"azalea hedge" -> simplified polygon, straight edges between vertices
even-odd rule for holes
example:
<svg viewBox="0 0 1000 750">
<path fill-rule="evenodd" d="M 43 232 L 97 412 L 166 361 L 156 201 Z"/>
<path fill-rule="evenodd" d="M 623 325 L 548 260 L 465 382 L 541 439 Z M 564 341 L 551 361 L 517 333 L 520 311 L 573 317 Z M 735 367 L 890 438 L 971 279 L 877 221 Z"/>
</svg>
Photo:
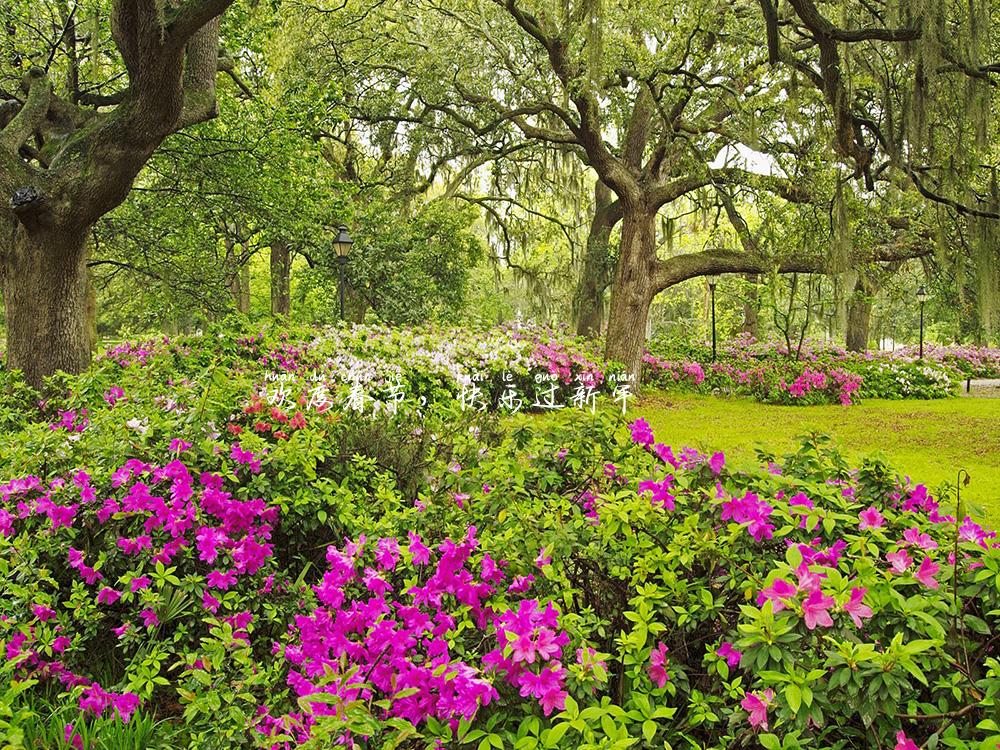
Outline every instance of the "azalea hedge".
<svg viewBox="0 0 1000 750">
<path fill-rule="evenodd" d="M 626 421 L 618 408 L 568 409 L 543 418 L 463 408 L 453 380 L 442 379 L 388 407 L 358 413 L 341 402 L 308 405 L 315 363 L 325 362 L 325 335 L 307 344 L 265 335 L 118 346 L 84 375 L 54 381 L 44 403 L 18 404 L 20 428 L 0 436 L 0 641 L 6 657 L 0 682 L 0 733 L 10 747 L 371 748 L 868 747 L 995 747 L 1000 738 L 994 697 L 1000 685 L 995 649 L 1000 596 L 1000 557 L 994 536 L 943 495 L 902 477 L 875 459 L 853 469 L 818 436 L 787 457 L 761 455 L 758 465 L 731 466 L 722 452 L 706 455 L 670 443 L 640 418 Z M 260 386 L 274 361 L 291 373 L 287 408 L 267 404 Z M 390 363 L 391 343 L 356 340 L 357 347 L 382 346 Z"/>
<path fill-rule="evenodd" d="M 791 350 L 783 343 L 757 341 L 751 337 L 741 336 L 720 346 L 714 361 L 710 347 L 672 339 L 655 339 L 643 357 L 645 381 L 666 388 L 678 388 L 716 394 L 749 396 L 765 403 L 796 404 L 836 403 L 849 405 L 865 398 L 902 399 L 935 399 L 955 396 L 967 378 L 1000 378 L 1000 349 L 970 346 L 926 346 L 923 360 L 915 348 L 910 347 L 891 352 L 849 352 L 838 347 L 810 342 Z"/>
</svg>

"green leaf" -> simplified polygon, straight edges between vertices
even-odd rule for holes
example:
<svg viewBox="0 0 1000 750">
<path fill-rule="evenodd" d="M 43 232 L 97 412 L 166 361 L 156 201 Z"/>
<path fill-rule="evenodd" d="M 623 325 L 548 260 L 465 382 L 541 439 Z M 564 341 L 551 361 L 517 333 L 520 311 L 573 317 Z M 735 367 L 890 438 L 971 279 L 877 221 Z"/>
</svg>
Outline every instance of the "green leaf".
<svg viewBox="0 0 1000 750">
<path fill-rule="evenodd" d="M 783 693 L 792 711 L 797 714 L 800 708 L 802 700 L 802 695 L 799 686 L 795 684 L 788 684 Z"/>
<path fill-rule="evenodd" d="M 642 733 L 647 742 L 651 742 L 654 735 L 655 735 L 657 728 L 656 722 L 647 719 L 642 726 Z"/>
<path fill-rule="evenodd" d="M 568 722 L 562 722 L 547 730 L 542 733 L 542 741 L 545 748 L 553 748 L 557 746 L 571 726 Z"/>
<path fill-rule="evenodd" d="M 990 627 L 983 619 L 971 614 L 967 614 L 964 618 L 964 624 L 973 631 L 982 635 L 990 635 Z"/>
</svg>

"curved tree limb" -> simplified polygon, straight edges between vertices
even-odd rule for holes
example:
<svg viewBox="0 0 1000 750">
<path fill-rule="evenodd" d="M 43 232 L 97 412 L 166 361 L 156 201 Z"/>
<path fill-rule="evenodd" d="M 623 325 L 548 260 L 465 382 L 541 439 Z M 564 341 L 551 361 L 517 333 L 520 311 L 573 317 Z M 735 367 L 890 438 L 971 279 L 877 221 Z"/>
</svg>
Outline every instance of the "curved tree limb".
<svg viewBox="0 0 1000 750">
<path fill-rule="evenodd" d="M 26 76 L 23 85 L 27 90 L 27 97 L 24 104 L 0 133 L 0 149 L 17 152 L 34 133 L 43 121 L 48 111 L 52 93 L 52 86 L 45 71 L 40 68 L 32 68 Z"/>
<path fill-rule="evenodd" d="M 685 254 L 659 260 L 656 267 L 655 284 L 657 291 L 662 291 L 683 281 L 702 276 L 730 273 L 749 273 L 764 274 L 774 271 L 781 273 L 827 273 L 827 258 L 815 255 L 790 255 L 782 257 L 771 257 L 728 249 L 711 249 L 702 252 Z M 930 255 L 933 251 L 929 245 L 913 243 L 891 243 L 879 247 L 872 253 L 872 260 L 876 262 L 892 263 Z"/>
</svg>

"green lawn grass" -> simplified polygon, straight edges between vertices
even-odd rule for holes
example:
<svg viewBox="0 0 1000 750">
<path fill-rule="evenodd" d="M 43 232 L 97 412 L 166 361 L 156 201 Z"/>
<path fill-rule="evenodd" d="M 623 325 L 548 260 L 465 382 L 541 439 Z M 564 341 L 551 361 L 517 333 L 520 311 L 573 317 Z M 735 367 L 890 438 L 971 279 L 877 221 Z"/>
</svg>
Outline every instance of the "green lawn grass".
<svg viewBox="0 0 1000 750">
<path fill-rule="evenodd" d="M 776 453 L 788 452 L 797 445 L 797 437 L 816 430 L 828 435 L 848 459 L 879 454 L 900 472 L 933 488 L 946 481 L 954 484 L 959 468 L 966 468 L 972 481 L 963 491 L 963 499 L 995 528 L 1000 526 L 1000 399 L 960 398 L 931 401 L 895 401 L 869 400 L 855 406 L 782 406 L 761 404 L 751 400 L 675 393 L 650 392 L 632 405 L 632 416 L 644 416 L 653 427 L 658 440 L 673 445 L 687 445 L 703 450 L 724 450 L 731 464 L 754 460 L 757 446 Z"/>
</svg>

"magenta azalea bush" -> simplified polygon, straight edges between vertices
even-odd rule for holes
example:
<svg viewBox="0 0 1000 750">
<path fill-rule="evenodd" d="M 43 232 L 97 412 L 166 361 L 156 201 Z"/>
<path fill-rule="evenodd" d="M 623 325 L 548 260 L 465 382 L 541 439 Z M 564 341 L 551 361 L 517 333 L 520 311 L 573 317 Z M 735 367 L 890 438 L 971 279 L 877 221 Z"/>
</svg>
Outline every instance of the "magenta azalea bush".
<svg viewBox="0 0 1000 750">
<path fill-rule="evenodd" d="M 331 357 L 324 344 L 266 333 L 120 346 L 81 376 L 54 380 L 43 404 L 24 405 L 19 428 L 0 437 L 0 643 L 6 656 L 0 684 L 0 731 L 12 748 L 373 748 L 832 748 L 997 747 L 1000 664 L 995 653 L 1000 606 L 1000 556 L 994 534 L 956 503 L 955 488 L 928 488 L 871 459 L 852 469 L 821 437 L 808 437 L 795 453 L 732 467 L 723 450 L 709 454 L 673 445 L 641 418 L 624 421 L 615 408 L 510 418 L 460 407 L 459 392 L 439 383 L 386 408 L 358 414 L 339 403 L 310 403 L 311 365 Z M 276 363 L 290 373 L 284 405 L 269 403 L 264 376 Z"/>
<path fill-rule="evenodd" d="M 891 352 L 850 352 L 834 346 L 805 342 L 801 348 L 789 350 L 786 345 L 774 342 L 759 342 L 745 335 L 719 346 L 717 359 L 713 361 L 710 347 L 660 339 L 653 341 L 643 358 L 645 380 L 664 388 L 680 388 L 708 393 L 749 396 L 763 402 L 796 405 L 831 403 L 849 405 L 866 398 L 905 399 L 937 399 L 956 395 L 963 379 L 1000 377 L 1000 350 L 968 346 L 926 346 L 923 361 L 914 348 L 907 348 Z"/>
</svg>

